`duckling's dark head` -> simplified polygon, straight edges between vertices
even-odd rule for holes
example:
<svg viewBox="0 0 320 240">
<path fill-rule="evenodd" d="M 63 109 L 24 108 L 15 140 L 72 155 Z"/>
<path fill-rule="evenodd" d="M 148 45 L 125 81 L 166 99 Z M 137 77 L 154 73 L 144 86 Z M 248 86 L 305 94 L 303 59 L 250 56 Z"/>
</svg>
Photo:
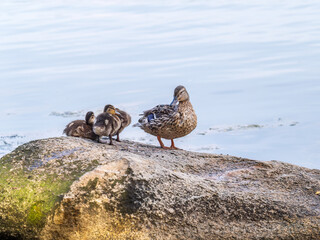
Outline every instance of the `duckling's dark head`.
<svg viewBox="0 0 320 240">
<path fill-rule="evenodd" d="M 90 112 L 87 112 L 85 119 L 85 120 L 88 125 L 92 125 L 94 123 L 95 119 L 94 113 L 92 111 L 88 111 Z"/>
<path fill-rule="evenodd" d="M 104 107 L 104 112 L 106 112 L 110 114 L 115 114 L 116 112 L 114 111 L 116 111 L 114 106 L 109 104 Z"/>
<path fill-rule="evenodd" d="M 175 105 L 178 103 L 176 102 L 181 102 L 188 101 L 189 99 L 189 95 L 185 87 L 180 85 L 176 87 L 174 91 L 174 98 L 171 104 L 171 105 Z"/>
</svg>

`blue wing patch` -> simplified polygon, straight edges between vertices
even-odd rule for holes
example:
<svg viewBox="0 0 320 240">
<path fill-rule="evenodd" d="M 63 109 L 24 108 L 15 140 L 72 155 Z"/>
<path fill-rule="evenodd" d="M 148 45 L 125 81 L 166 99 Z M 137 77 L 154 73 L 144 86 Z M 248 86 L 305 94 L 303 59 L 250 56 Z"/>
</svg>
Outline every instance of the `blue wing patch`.
<svg viewBox="0 0 320 240">
<path fill-rule="evenodd" d="M 147 116 L 148 120 L 148 122 L 149 122 L 154 119 L 154 114 L 150 113 L 152 114 L 150 114 Z"/>
</svg>

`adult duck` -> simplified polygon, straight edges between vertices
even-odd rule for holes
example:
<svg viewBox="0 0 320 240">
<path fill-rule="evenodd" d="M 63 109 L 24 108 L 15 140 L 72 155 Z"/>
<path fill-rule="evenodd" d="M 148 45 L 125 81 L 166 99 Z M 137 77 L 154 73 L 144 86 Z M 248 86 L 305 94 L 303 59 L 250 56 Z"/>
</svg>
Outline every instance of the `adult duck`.
<svg viewBox="0 0 320 240">
<path fill-rule="evenodd" d="M 160 144 L 161 148 L 166 149 L 177 149 L 174 144 L 174 139 L 182 137 L 187 135 L 195 129 L 197 125 L 197 117 L 192 105 L 190 99 L 189 95 L 185 87 L 180 85 L 175 88 L 174 93 L 174 99 L 170 105 L 158 105 L 150 110 L 144 111 L 141 118 L 137 121 L 140 122 L 134 126 L 138 126 L 146 132 L 152 135 L 156 136 Z M 161 139 L 162 138 L 171 140 L 171 147 L 165 147 Z"/>
</svg>

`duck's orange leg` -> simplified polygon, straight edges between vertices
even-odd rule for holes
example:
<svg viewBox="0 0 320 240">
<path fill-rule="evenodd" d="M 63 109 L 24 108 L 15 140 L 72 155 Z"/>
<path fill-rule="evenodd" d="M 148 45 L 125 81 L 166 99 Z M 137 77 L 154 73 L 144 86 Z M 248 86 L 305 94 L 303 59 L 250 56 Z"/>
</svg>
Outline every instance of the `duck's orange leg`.
<svg viewBox="0 0 320 240">
<path fill-rule="evenodd" d="M 170 149 L 181 150 L 179 148 L 175 147 L 173 139 L 171 139 L 171 145 Z"/>
<path fill-rule="evenodd" d="M 160 144 L 161 148 L 166 149 L 170 149 L 172 148 L 166 147 L 165 147 L 162 141 L 160 136 L 157 136 L 157 138 Z"/>
</svg>

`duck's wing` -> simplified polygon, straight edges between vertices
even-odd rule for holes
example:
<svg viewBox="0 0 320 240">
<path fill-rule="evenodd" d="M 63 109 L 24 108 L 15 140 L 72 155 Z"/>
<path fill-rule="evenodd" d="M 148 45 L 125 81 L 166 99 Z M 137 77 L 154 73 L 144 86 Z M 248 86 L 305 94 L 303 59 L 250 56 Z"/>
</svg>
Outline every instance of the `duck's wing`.
<svg viewBox="0 0 320 240">
<path fill-rule="evenodd" d="M 175 106 L 167 105 L 158 105 L 150 110 L 144 111 L 143 115 L 144 116 L 139 119 L 139 123 L 141 124 L 146 123 L 151 123 L 154 121 L 158 122 L 171 120 L 175 119 L 179 117 L 179 113 L 176 108 Z"/>
<path fill-rule="evenodd" d="M 112 121 L 113 133 L 114 135 L 121 127 L 121 123 L 122 125 L 123 120 L 122 118 L 116 115 L 112 115 L 114 116 L 110 116 L 112 117 Z"/>
<path fill-rule="evenodd" d="M 79 136 L 83 130 L 81 129 L 83 129 L 83 125 L 86 125 L 86 122 L 83 120 L 77 120 L 73 121 L 67 125 L 63 132 L 64 133 L 68 136 Z"/>
<path fill-rule="evenodd" d="M 123 121 L 122 125 L 125 127 L 129 125 L 130 125 L 131 121 L 131 117 L 128 113 L 117 108 L 116 107 L 116 111 L 119 115 L 118 116 L 123 119 Z"/>
</svg>

